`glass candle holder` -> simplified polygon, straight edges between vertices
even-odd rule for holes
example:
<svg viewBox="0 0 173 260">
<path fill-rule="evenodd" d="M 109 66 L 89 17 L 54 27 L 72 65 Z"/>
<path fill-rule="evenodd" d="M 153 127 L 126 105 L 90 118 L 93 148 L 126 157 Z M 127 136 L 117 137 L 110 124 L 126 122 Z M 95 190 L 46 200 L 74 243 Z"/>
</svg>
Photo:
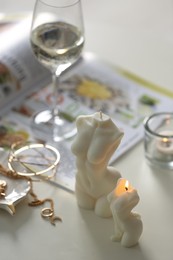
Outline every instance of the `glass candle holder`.
<svg viewBox="0 0 173 260">
<path fill-rule="evenodd" d="M 153 166 L 159 167 L 167 169 L 173 169 L 173 113 L 161 112 L 163 113 L 156 113 L 145 119 L 144 124 L 145 133 L 144 142 L 145 155 L 150 164 Z"/>
</svg>

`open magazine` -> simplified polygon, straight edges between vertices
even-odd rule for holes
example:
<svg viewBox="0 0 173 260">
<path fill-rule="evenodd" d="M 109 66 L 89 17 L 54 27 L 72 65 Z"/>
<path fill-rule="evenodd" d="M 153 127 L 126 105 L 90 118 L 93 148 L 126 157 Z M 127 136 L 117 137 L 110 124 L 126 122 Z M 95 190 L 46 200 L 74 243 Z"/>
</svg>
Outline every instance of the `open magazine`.
<svg viewBox="0 0 173 260">
<path fill-rule="evenodd" d="M 9 29 L 3 30 L 0 35 L 1 48 L 0 49 L 0 105 L 0 115 L 4 114 L 17 104 L 18 104 L 30 93 L 37 89 L 46 85 L 51 82 L 51 76 L 47 69 L 44 68 L 39 64 L 31 50 L 29 38 L 30 24 L 30 16 L 28 18 L 20 22 L 15 25 L 9 25 Z"/>
<path fill-rule="evenodd" d="M 61 106 L 65 119 L 74 124 L 76 117 L 80 115 L 91 114 L 97 111 L 101 111 L 109 115 L 118 127 L 124 131 L 124 136 L 119 147 L 111 159 L 110 163 L 112 163 L 123 154 L 128 151 L 143 138 L 143 121 L 145 117 L 160 111 L 172 111 L 173 94 L 156 87 L 144 81 L 138 82 L 133 75 L 118 68 L 111 66 L 97 58 L 93 53 L 84 53 L 77 63 L 73 66 L 62 76 L 61 89 Z M 1 34 L 0 39 L 2 48 L 0 50 L 0 157 L 1 163 L 5 162 L 8 152 L 11 143 L 19 139 L 51 142 L 48 136 L 43 133 L 35 133 L 31 127 L 32 115 L 41 110 L 51 106 L 51 76 L 49 71 L 40 65 L 34 56 L 30 46 L 29 37 L 30 19 L 27 19 Z M 55 178 L 51 182 L 66 189 L 74 191 L 76 169 L 75 164 L 75 159 L 70 149 L 73 139 L 62 143 L 52 143 L 60 152 L 61 158 Z"/>
</svg>

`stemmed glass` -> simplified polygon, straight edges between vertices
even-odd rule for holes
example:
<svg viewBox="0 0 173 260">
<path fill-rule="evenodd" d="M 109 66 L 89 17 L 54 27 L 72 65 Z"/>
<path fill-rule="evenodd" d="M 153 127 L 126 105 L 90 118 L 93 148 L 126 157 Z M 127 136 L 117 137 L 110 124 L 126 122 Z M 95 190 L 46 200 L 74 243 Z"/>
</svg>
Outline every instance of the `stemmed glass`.
<svg viewBox="0 0 173 260">
<path fill-rule="evenodd" d="M 69 122 L 61 116 L 58 103 L 58 92 L 61 74 L 69 67 L 79 59 L 84 43 L 84 36 L 83 19 L 81 5 L 81 0 L 37 0 L 35 6 L 33 14 L 30 38 L 33 51 L 38 61 L 50 70 L 52 74 L 53 94 L 52 96 L 54 101 L 51 109 L 39 112 L 34 117 L 34 125 L 36 129 L 49 135 L 51 134 L 54 141 L 60 141 L 72 137 L 76 132 L 73 124 Z"/>
</svg>

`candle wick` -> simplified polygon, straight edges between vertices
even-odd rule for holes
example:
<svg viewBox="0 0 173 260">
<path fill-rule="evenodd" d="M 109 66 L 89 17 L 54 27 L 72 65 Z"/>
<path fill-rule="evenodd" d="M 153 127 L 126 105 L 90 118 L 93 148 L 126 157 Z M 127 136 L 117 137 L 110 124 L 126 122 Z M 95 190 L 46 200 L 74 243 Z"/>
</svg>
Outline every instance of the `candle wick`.
<svg viewBox="0 0 173 260">
<path fill-rule="evenodd" d="M 100 111 L 100 119 L 103 120 L 102 111 Z"/>
<path fill-rule="evenodd" d="M 163 146 L 168 147 L 172 146 L 171 145 L 171 141 L 167 138 L 163 138 L 162 143 L 163 141 Z"/>
<path fill-rule="evenodd" d="M 128 191 L 128 189 L 129 188 L 125 187 L 125 190 Z"/>
</svg>

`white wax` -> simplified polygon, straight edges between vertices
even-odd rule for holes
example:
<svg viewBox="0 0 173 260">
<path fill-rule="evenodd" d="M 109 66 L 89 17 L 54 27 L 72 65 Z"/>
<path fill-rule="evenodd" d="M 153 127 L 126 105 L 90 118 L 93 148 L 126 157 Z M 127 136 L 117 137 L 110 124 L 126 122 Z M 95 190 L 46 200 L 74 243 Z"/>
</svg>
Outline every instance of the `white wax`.
<svg viewBox="0 0 173 260">
<path fill-rule="evenodd" d="M 104 114 L 98 112 L 92 115 L 83 116 L 79 116 L 76 121 L 77 130 L 77 134 L 75 139 L 72 145 L 72 151 L 76 157 L 77 174 L 76 175 L 76 196 L 79 206 L 80 206 L 86 209 L 94 209 L 97 215 L 104 217 L 110 217 L 111 213 L 109 205 L 107 199 L 107 194 L 111 192 L 114 188 L 118 180 L 121 176 L 119 172 L 115 168 L 107 166 L 112 155 L 119 145 L 123 134 L 116 126 L 110 118 L 110 117 Z"/>
<path fill-rule="evenodd" d="M 173 137 L 170 136 L 173 136 L 173 131 L 163 131 L 159 133 L 161 135 L 166 137 L 162 137 L 158 138 L 157 142 L 156 147 L 158 151 L 164 154 L 170 155 L 173 154 Z"/>
<path fill-rule="evenodd" d="M 137 191 L 130 186 L 127 191 L 126 189 L 124 183 L 125 185 L 126 180 L 122 178 L 118 180 L 116 188 L 107 196 L 108 201 L 109 201 L 114 221 L 114 235 L 111 237 L 112 241 L 117 241 L 121 242 L 122 246 L 129 247 L 136 245 L 142 233 L 143 225 L 141 220 L 140 215 L 131 212 L 134 207 L 136 206 L 139 201 L 139 197 Z"/>
</svg>

